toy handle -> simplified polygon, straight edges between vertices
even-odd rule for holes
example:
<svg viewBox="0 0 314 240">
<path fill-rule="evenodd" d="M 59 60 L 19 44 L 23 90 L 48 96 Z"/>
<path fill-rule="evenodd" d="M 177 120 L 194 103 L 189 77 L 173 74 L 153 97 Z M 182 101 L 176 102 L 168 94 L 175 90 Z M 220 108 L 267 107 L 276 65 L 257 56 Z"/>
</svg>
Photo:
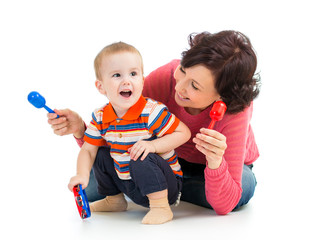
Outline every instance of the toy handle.
<svg viewBox="0 0 314 240">
<path fill-rule="evenodd" d="M 211 119 L 210 125 L 209 123 L 208 129 L 213 129 L 214 126 L 216 121 L 212 120 Z"/>
<path fill-rule="evenodd" d="M 56 113 L 54 111 L 47 106 L 45 104 L 44 108 L 50 113 Z M 57 118 L 59 118 L 59 115 L 57 115 Z"/>
</svg>

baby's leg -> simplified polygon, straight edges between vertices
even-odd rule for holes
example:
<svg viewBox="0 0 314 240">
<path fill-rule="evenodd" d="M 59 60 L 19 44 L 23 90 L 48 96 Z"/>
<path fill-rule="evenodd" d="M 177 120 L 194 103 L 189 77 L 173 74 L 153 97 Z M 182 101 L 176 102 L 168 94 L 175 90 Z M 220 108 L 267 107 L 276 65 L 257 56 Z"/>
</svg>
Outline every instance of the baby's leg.
<svg viewBox="0 0 314 240">
<path fill-rule="evenodd" d="M 125 211 L 127 208 L 127 202 L 124 197 L 124 195 L 120 190 L 123 186 L 123 181 L 118 177 L 113 164 L 113 160 L 110 155 L 110 149 L 106 147 L 101 147 L 98 151 L 93 168 L 97 182 L 98 188 L 98 192 L 102 195 L 108 196 L 101 200 L 91 203 L 90 206 L 92 212 L 109 212 L 107 211 L 114 212 Z"/>
<path fill-rule="evenodd" d="M 168 163 L 162 158 L 159 155 L 150 153 L 143 161 L 139 160 L 130 162 L 130 170 L 132 181 L 136 187 L 137 191 L 129 192 L 128 197 L 137 204 L 150 208 L 150 210 L 144 218 L 143 217 L 142 223 L 147 224 L 160 224 L 172 220 L 173 214 L 169 205 L 175 202 L 181 189 L 181 179 L 176 177 Z"/>
<path fill-rule="evenodd" d="M 152 193 L 147 195 L 147 196 L 149 200 L 149 205 L 150 209 L 148 213 L 145 216 L 142 221 L 143 224 L 161 224 L 172 220 L 173 216 L 173 214 L 169 205 L 168 200 L 168 193 L 167 189 L 162 191 Z"/>
<path fill-rule="evenodd" d="M 119 194 L 111 196 L 107 196 L 107 197 L 101 200 L 96 201 L 90 204 L 90 208 L 92 212 L 117 212 L 126 211 L 127 209 L 127 202 L 124 197 L 124 194 L 122 193 Z"/>
</svg>

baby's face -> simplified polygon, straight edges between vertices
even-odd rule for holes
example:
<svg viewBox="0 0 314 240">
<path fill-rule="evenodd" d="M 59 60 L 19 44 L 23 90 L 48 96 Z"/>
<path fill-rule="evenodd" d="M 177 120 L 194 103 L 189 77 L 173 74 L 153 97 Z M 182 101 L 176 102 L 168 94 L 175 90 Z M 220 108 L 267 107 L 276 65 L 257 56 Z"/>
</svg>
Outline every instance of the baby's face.
<svg viewBox="0 0 314 240">
<path fill-rule="evenodd" d="M 112 54 L 103 58 L 100 68 L 100 72 L 103 80 L 99 81 L 101 86 L 102 87 L 98 88 L 101 93 L 106 95 L 108 99 L 111 103 L 118 116 L 121 117 L 125 114 L 128 109 L 136 103 L 142 94 L 144 77 L 143 78 L 142 66 L 142 62 L 141 58 L 138 54 L 130 52 L 121 52 Z"/>
</svg>

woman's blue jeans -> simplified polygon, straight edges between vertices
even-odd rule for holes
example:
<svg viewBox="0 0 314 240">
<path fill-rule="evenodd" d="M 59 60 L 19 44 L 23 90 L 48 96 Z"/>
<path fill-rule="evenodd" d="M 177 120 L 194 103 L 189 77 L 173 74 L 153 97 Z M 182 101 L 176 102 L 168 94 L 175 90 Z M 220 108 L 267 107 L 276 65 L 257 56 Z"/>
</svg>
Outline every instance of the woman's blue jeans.
<svg viewBox="0 0 314 240">
<path fill-rule="evenodd" d="M 206 199 L 205 190 L 205 184 L 204 171 L 205 165 L 201 164 L 196 164 L 188 162 L 182 159 L 179 159 L 182 168 L 183 174 L 183 183 L 181 199 L 183 201 L 189 202 L 197 205 L 212 209 L 212 208 Z M 242 182 L 242 194 L 241 198 L 236 206 L 233 210 L 235 210 L 248 203 L 253 196 L 255 191 L 256 184 L 257 184 L 255 176 L 252 171 L 253 165 L 243 165 Z"/>
</svg>

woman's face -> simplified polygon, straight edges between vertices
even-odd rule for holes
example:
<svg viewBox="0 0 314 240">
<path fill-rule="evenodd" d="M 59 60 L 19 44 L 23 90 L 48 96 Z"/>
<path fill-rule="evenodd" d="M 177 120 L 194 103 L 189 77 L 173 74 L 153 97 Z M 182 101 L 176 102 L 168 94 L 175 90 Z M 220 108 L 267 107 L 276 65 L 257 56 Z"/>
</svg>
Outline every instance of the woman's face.
<svg viewBox="0 0 314 240">
<path fill-rule="evenodd" d="M 219 99 L 220 97 L 214 86 L 214 78 L 210 70 L 204 66 L 200 64 L 183 69 L 181 65 L 178 66 L 174 73 L 174 78 L 176 79 L 176 83 L 175 90 L 176 90 L 175 97 L 177 104 L 185 108 L 187 112 L 194 115 L 199 113 L 209 106 L 215 101 Z"/>
</svg>

